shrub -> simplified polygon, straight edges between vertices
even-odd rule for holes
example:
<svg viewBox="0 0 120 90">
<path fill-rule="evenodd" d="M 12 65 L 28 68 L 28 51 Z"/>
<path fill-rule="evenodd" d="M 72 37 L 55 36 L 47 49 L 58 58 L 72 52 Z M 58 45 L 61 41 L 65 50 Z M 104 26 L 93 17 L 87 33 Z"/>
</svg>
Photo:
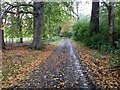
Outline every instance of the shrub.
<svg viewBox="0 0 120 90">
<path fill-rule="evenodd" d="M 69 37 L 69 39 L 72 35 L 72 32 L 65 31 L 61 33 L 61 36 L 64 37 Z"/>
<path fill-rule="evenodd" d="M 109 38 L 108 26 L 104 24 L 107 22 L 102 22 L 100 25 L 100 29 L 99 33 L 95 34 L 97 33 L 93 33 L 92 36 L 90 36 L 89 31 L 89 22 L 87 20 L 83 19 L 83 20 L 76 22 L 73 26 L 73 39 L 80 42 L 84 45 L 89 47 L 93 49 L 97 49 L 108 53 L 113 53 L 116 51 L 113 51 L 113 48 L 112 50 L 109 43 L 109 39 L 108 36 Z M 120 48 L 120 41 L 119 37 L 117 33 L 119 33 L 119 30 L 115 30 L 115 38 L 116 42 L 114 43 L 116 43 L 116 47 L 117 51 L 116 52 L 118 52 Z"/>
<path fill-rule="evenodd" d="M 93 49 L 96 49 L 100 51 L 104 54 L 108 54 L 112 57 L 109 59 L 109 63 L 110 67 L 113 67 L 120 66 L 120 31 L 118 27 L 119 26 L 115 26 L 115 35 L 114 33 L 115 41 L 115 45 L 116 45 L 115 49 L 112 49 L 109 43 L 109 35 L 108 26 L 106 25 L 107 21 L 107 20 L 100 23 L 100 29 L 99 33 L 95 34 L 97 33 L 93 33 L 92 36 L 90 35 L 89 30 L 89 22 L 86 21 L 88 20 L 83 20 L 76 22 L 73 26 L 73 39 L 79 42 L 83 45 L 87 46 Z"/>
<path fill-rule="evenodd" d="M 86 36 L 84 35 L 88 34 L 89 31 L 88 32 L 89 24 L 87 21 L 88 20 L 82 19 L 84 20 L 78 21 L 78 22 L 74 24 L 72 28 L 73 28 L 73 39 L 77 41 L 82 41 L 80 42 L 84 41 L 84 40 Z M 88 35 L 88 36 L 89 36 L 90 35 Z"/>
</svg>

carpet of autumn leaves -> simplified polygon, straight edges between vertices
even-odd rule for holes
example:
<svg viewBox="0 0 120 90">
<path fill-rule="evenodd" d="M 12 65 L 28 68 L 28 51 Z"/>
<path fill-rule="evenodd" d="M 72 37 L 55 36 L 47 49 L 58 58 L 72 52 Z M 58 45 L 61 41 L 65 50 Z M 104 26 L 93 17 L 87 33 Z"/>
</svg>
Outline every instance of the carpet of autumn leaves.
<svg viewBox="0 0 120 90">
<path fill-rule="evenodd" d="M 24 47 L 16 47 L 12 45 L 9 45 L 8 48 L 9 48 L 8 50 L 4 50 L 3 52 L 2 59 L 2 88 L 5 88 L 16 85 L 18 82 L 28 77 L 29 74 L 34 70 L 38 68 L 38 66 L 42 65 L 43 62 L 49 58 L 49 57 L 53 52 L 56 47 L 55 45 L 46 45 L 44 49 L 42 50 L 35 50 L 27 49 Z"/>
<path fill-rule="evenodd" d="M 78 52 L 78 57 L 86 64 L 87 68 L 92 75 L 94 77 L 92 77 L 94 82 L 98 84 L 100 86 L 105 89 L 108 88 L 120 88 L 120 76 L 119 78 L 120 72 L 120 67 L 119 67 L 112 69 L 110 68 L 108 64 L 109 62 L 110 56 L 104 55 L 100 55 L 99 57 L 95 57 L 91 55 L 91 53 L 95 53 L 97 51 L 95 50 L 89 49 L 85 47 L 79 45 L 75 42 L 73 40 L 73 43 L 76 49 L 77 54 Z M 102 59 L 102 60 L 100 59 L 101 57 Z"/>
</svg>

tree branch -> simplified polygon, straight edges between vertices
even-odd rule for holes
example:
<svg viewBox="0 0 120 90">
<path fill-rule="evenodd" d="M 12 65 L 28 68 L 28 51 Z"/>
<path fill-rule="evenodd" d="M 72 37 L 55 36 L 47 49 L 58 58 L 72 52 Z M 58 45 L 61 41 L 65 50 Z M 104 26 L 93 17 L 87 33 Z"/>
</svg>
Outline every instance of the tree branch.
<svg viewBox="0 0 120 90">
<path fill-rule="evenodd" d="M 103 0 L 102 1 L 102 2 L 108 9 L 109 7 L 109 5 Z"/>
<path fill-rule="evenodd" d="M 67 3 L 63 3 L 64 6 L 67 7 L 68 10 L 71 11 L 73 11 L 71 12 L 77 16 L 77 18 L 79 18 L 79 15 L 77 13 L 76 14 L 72 8 L 68 7 L 68 4 Z"/>
<path fill-rule="evenodd" d="M 25 11 L 13 12 L 9 10 L 12 10 L 13 8 L 16 8 L 16 7 L 21 7 L 21 6 L 32 7 L 34 8 L 34 6 L 32 4 L 29 3 L 29 4 L 24 4 L 24 3 L 22 4 L 13 5 L 7 2 L 4 2 L 2 5 L 5 5 L 4 7 L 7 7 L 5 10 L 3 10 L 2 15 L 1 14 L 2 18 L 8 13 L 11 13 L 11 14 L 20 14 L 20 13 L 25 13 L 25 14 L 35 14 L 34 12 L 24 12 Z M 5 5 L 6 3 L 7 5 Z M 8 7 L 7 7 L 8 6 Z"/>
<path fill-rule="evenodd" d="M 6 11 L 6 13 L 16 14 L 17 15 L 23 13 L 28 14 L 32 14 L 32 15 L 36 13 L 33 12 L 28 12 L 30 11 L 26 12 L 24 11 L 14 12 L 10 11 Z"/>
<path fill-rule="evenodd" d="M 31 4 L 20 4 L 14 5 L 7 2 L 3 3 L 4 4 L 8 4 L 6 5 L 12 6 L 11 9 L 15 7 L 26 6 L 33 7 L 33 8 L 35 7 Z"/>
</svg>

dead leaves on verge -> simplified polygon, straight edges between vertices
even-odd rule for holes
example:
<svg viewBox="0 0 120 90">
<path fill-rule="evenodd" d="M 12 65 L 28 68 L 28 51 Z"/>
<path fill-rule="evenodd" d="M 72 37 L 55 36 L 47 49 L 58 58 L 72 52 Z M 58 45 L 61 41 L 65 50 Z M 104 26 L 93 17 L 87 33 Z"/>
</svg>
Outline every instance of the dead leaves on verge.
<svg viewBox="0 0 120 90">
<path fill-rule="evenodd" d="M 27 77 L 33 70 L 37 69 L 37 67 L 48 58 L 52 53 L 56 47 L 57 46 L 47 45 L 46 44 L 46 48 L 44 50 L 38 51 L 32 50 L 28 50 L 22 47 L 19 47 L 17 48 L 4 51 L 2 62 L 2 77 L 3 75 L 2 79 L 3 77 L 2 82 L 2 88 L 5 88 L 16 85 L 18 82 L 26 78 L 27 78 Z"/>
<path fill-rule="evenodd" d="M 102 56 L 101 54 L 100 58 L 92 56 L 91 53 L 97 52 L 95 50 L 91 50 L 85 47 L 77 45 L 73 40 L 73 43 L 76 48 L 76 50 L 78 54 L 79 58 L 81 58 L 83 62 L 87 65 L 87 69 L 92 73 L 93 77 L 100 86 L 102 85 L 102 88 L 120 88 L 120 75 L 119 77 L 120 73 L 119 73 L 120 71 L 120 67 L 119 67 L 113 71 L 109 69 L 111 68 L 108 67 L 108 62 L 109 56 Z M 100 60 L 101 57 L 104 57 L 105 60 Z"/>
</svg>

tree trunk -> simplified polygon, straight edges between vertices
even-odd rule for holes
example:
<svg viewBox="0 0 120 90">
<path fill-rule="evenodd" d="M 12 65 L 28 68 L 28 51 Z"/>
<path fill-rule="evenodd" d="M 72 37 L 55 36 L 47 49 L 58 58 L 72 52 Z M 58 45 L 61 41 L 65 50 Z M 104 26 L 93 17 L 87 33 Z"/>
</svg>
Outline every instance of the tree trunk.
<svg viewBox="0 0 120 90">
<path fill-rule="evenodd" d="M 23 16 L 23 14 L 20 18 L 20 14 L 18 14 L 17 17 L 17 24 L 20 35 L 19 41 L 20 39 L 19 43 L 23 43 L 22 32 L 22 23 L 21 18 Z M 20 10 L 19 6 L 18 8 L 17 6 L 17 12 L 21 11 Z"/>
<path fill-rule="evenodd" d="M 4 31 L 2 30 L 2 26 L 3 22 L 2 21 L 3 19 L 1 15 L 1 6 L 0 8 L 0 40 L 1 44 L 0 42 L 1 46 L 0 44 L 0 49 L 5 49 L 5 48 L 4 35 Z M 1 4 L 0 3 L 0 5 L 1 5 Z"/>
<path fill-rule="evenodd" d="M 79 2 L 76 2 L 76 8 L 78 17 L 77 15 L 77 22 L 79 19 L 79 15 L 78 8 Z"/>
<path fill-rule="evenodd" d="M 92 10 L 91 15 L 90 28 L 90 34 L 92 35 L 94 33 L 98 33 L 99 31 L 99 2 L 92 2 Z M 94 1 L 95 0 L 93 0 L 93 1 Z"/>
<path fill-rule="evenodd" d="M 115 16 L 114 9 L 114 3 L 112 2 L 110 2 L 108 9 L 108 20 L 109 24 L 108 22 L 109 28 L 109 41 L 112 48 L 116 47 L 115 46 L 114 41 L 114 14 Z"/>
<path fill-rule="evenodd" d="M 0 49 L 5 49 L 5 45 L 4 38 L 4 31 L 0 29 L 0 43 L 1 41 Z"/>
<path fill-rule="evenodd" d="M 21 33 L 20 39 L 20 43 L 23 43 L 22 31 L 22 26 L 20 22 L 20 29 L 19 27 L 20 31 L 20 35 Z"/>
<path fill-rule="evenodd" d="M 44 7 L 44 3 L 42 2 L 34 2 L 34 12 L 36 12 L 36 14 L 34 14 L 34 30 L 33 41 L 31 47 L 33 49 L 38 50 L 36 49 L 41 49 L 41 40 L 42 36 L 43 22 L 43 17 Z"/>
</svg>

